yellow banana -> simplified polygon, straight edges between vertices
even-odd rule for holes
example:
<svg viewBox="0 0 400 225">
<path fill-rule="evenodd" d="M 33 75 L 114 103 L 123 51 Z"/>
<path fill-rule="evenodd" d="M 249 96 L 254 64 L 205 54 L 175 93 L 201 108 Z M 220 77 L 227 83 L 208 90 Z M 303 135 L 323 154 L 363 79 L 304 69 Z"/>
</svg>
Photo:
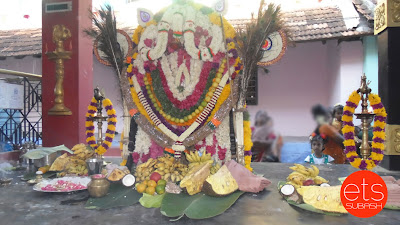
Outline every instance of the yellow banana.
<svg viewBox="0 0 400 225">
<path fill-rule="evenodd" d="M 185 154 L 186 155 L 186 159 L 190 162 L 193 162 L 193 159 L 190 153 L 192 152 L 190 152 Z"/>
<path fill-rule="evenodd" d="M 200 162 L 205 162 L 206 161 L 206 157 L 207 157 L 204 151 L 203 150 L 202 156 L 200 158 Z"/>
<path fill-rule="evenodd" d="M 196 160 L 194 161 L 198 162 L 202 162 L 201 161 L 198 151 L 196 151 L 195 156 Z"/>
<path fill-rule="evenodd" d="M 318 176 L 319 172 L 318 166 L 317 168 L 315 165 L 311 165 L 311 166 L 313 170 L 313 175 L 311 176 L 315 177 Z"/>
</svg>

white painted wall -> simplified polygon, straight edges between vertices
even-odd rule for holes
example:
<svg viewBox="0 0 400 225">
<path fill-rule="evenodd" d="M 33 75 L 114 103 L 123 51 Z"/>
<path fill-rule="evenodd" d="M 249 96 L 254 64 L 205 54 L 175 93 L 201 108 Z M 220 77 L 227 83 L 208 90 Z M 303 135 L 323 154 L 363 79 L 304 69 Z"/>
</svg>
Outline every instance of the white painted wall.
<svg viewBox="0 0 400 225">
<path fill-rule="evenodd" d="M 323 45 L 322 42 L 312 42 L 308 43 L 300 43 L 293 47 L 288 47 L 286 53 L 280 62 L 269 67 L 270 72 L 267 76 L 259 72 L 258 83 L 258 95 L 259 104 L 256 106 L 249 106 L 248 108 L 254 123 L 254 116 L 258 110 L 266 110 L 273 119 L 276 130 L 285 136 L 305 136 L 309 134 L 314 127 L 310 109 L 314 104 L 319 103 L 327 105 L 329 98 L 329 88 L 327 64 L 327 45 Z"/>
<path fill-rule="evenodd" d="M 259 105 L 248 107 L 254 123 L 254 116 L 258 110 L 266 110 L 274 120 L 275 129 L 284 136 L 308 136 L 316 127 L 311 115 L 311 107 L 318 103 L 327 106 L 332 106 L 337 103 L 344 104 L 351 92 L 359 87 L 360 79 L 363 69 L 363 47 L 361 41 L 343 42 L 338 45 L 337 40 L 332 40 L 324 44 L 317 42 L 300 43 L 295 47 L 288 47 L 287 52 L 280 62 L 269 67 L 270 71 L 268 75 L 259 74 L 258 80 L 259 90 Z"/>
</svg>

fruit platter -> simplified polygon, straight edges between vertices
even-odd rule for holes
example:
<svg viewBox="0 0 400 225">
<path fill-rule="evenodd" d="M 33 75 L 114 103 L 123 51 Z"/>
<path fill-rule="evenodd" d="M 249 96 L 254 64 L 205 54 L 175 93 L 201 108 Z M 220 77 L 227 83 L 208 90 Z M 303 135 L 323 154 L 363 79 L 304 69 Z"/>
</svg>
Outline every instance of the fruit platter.
<svg viewBox="0 0 400 225">
<path fill-rule="evenodd" d="M 71 192 L 85 190 L 87 189 L 87 186 L 90 181 L 90 177 L 65 177 L 61 178 L 58 178 L 50 180 L 51 179 L 46 179 L 42 181 L 35 185 L 34 184 L 33 190 L 41 192 Z"/>
<path fill-rule="evenodd" d="M 328 215 L 338 216 L 347 214 L 348 213 L 342 204 L 340 197 L 341 186 L 330 186 L 329 181 L 318 175 L 320 170 L 312 164 L 310 168 L 300 164 L 296 164 L 289 168 L 294 171 L 287 177 L 286 181 L 280 181 L 278 184 L 278 189 L 281 195 L 289 204 L 307 211 Z"/>
</svg>

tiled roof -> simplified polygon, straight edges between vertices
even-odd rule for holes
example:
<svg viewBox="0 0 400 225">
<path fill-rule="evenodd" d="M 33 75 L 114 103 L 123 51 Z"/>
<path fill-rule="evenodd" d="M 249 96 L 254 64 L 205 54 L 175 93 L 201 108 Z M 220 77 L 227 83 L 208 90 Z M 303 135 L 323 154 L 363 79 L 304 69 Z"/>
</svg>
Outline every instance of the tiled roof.
<svg viewBox="0 0 400 225">
<path fill-rule="evenodd" d="M 340 38 L 365 36 L 373 34 L 373 28 L 360 24 L 362 27 L 347 29 L 342 13 L 338 7 L 321 7 L 323 8 L 306 9 L 287 12 L 283 12 L 283 19 L 287 27 L 293 42 L 298 42 L 322 40 Z M 0 58 L 15 56 L 40 55 L 42 50 L 41 35 L 41 28 L 37 29 L 0 31 Z M 358 10 L 362 10 L 361 14 L 367 13 L 365 17 L 369 20 L 367 16 L 371 15 L 366 12 L 368 12 L 363 5 L 375 2 L 376 4 L 376 0 L 353 0 L 353 3 Z M 238 20 L 230 20 L 230 22 L 234 27 L 239 28 L 244 26 L 251 20 L 247 19 L 242 19 Z M 131 36 L 133 32 L 133 29 L 123 29 Z"/>
<path fill-rule="evenodd" d="M 42 50 L 42 43 L 41 45 L 42 37 L 41 28 L 36 29 L 12 30 L 4 31 L 0 30 L 0 57 L 20 56 L 31 55 L 36 55 L 41 54 Z"/>
<path fill-rule="evenodd" d="M 335 7 L 325 7 L 321 8 L 309 9 L 284 12 L 282 17 L 293 41 L 298 42 L 322 40 L 338 38 L 364 36 L 373 34 L 373 29 L 369 27 L 363 27 L 362 31 L 356 28 L 348 29 L 345 24 L 343 16 L 339 8 Z M 231 22 L 234 27 L 244 27 L 246 23 L 250 22 L 250 20 L 232 20 Z"/>
<path fill-rule="evenodd" d="M 352 1 L 356 8 L 358 12 L 362 14 L 368 21 L 374 20 L 374 10 L 377 4 L 377 0 L 352 0 Z"/>
</svg>

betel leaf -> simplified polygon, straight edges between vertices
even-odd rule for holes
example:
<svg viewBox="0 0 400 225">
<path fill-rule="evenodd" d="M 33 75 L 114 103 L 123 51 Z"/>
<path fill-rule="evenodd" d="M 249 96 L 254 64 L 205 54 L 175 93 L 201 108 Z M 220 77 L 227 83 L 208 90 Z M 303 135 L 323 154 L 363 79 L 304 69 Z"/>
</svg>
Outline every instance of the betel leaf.
<svg viewBox="0 0 400 225">
<path fill-rule="evenodd" d="M 386 204 L 384 208 L 385 209 L 396 210 L 400 210 L 400 206 L 388 205 Z"/>
<path fill-rule="evenodd" d="M 146 208 L 158 208 L 160 207 L 162 202 L 165 195 L 166 194 L 158 195 L 150 195 L 145 193 L 144 192 L 143 197 L 141 197 L 139 201 L 142 206 Z"/>
<path fill-rule="evenodd" d="M 120 184 L 116 184 L 114 183 L 110 185 L 109 193 L 105 196 L 100 198 L 89 198 L 85 206 L 86 209 L 107 209 L 117 207 L 125 206 L 129 206 L 138 203 L 140 198 L 142 197 L 142 194 L 138 193 L 136 190 L 131 187 L 126 187 Z"/>
<path fill-rule="evenodd" d="M 213 217 L 221 214 L 231 207 L 236 201 L 244 192 L 238 191 L 234 193 L 227 196 L 221 197 L 214 197 L 208 196 L 202 193 L 191 196 L 185 193 L 178 194 L 174 194 L 166 193 L 163 201 L 161 205 L 161 213 L 168 217 L 180 217 L 185 215 L 189 218 L 194 219 L 204 219 Z"/>
</svg>

